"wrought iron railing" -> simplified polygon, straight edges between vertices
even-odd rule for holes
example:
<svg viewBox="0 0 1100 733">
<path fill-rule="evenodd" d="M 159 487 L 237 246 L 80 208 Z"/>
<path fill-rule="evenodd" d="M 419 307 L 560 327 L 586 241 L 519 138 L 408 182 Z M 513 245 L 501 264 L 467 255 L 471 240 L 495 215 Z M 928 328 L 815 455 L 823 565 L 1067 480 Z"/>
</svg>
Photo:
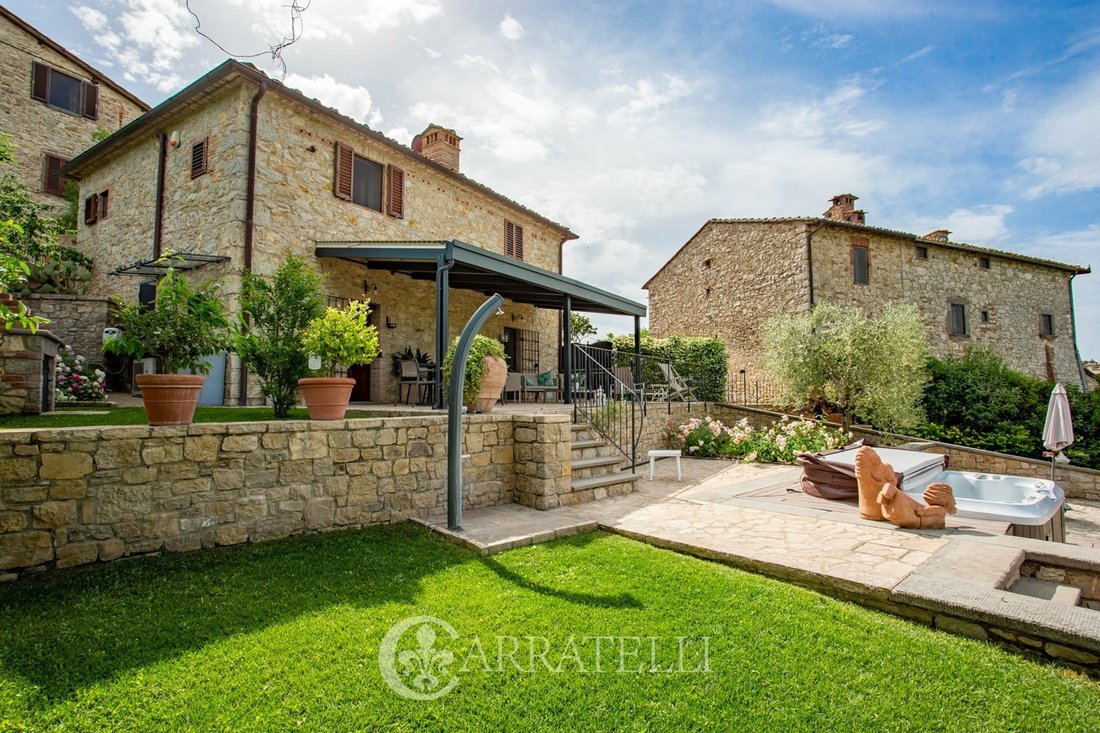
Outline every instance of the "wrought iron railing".
<svg viewBox="0 0 1100 733">
<path fill-rule="evenodd" d="M 569 377 L 573 402 L 574 423 L 586 424 L 625 457 L 633 470 L 638 461 L 637 452 L 645 410 L 644 398 L 632 385 L 631 376 L 615 366 L 608 350 L 596 350 L 577 344 L 572 344 L 572 373 Z"/>
</svg>

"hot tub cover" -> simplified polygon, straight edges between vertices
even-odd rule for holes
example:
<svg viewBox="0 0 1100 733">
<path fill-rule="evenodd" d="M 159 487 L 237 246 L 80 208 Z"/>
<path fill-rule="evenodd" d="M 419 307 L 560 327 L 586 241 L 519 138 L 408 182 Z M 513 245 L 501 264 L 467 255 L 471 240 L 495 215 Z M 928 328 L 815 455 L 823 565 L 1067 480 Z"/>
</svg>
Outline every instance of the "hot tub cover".
<svg viewBox="0 0 1100 733">
<path fill-rule="evenodd" d="M 842 449 L 811 454 L 807 453 L 798 455 L 796 464 L 803 468 L 802 487 L 806 493 L 828 499 L 850 500 L 858 498 L 858 488 L 855 476 L 854 460 L 858 448 L 868 444 L 861 439 Z M 922 483 L 928 477 L 943 471 L 946 465 L 946 455 L 887 448 L 874 448 L 882 460 L 894 469 L 897 486 L 903 490 L 906 485 L 914 486 Z"/>
</svg>

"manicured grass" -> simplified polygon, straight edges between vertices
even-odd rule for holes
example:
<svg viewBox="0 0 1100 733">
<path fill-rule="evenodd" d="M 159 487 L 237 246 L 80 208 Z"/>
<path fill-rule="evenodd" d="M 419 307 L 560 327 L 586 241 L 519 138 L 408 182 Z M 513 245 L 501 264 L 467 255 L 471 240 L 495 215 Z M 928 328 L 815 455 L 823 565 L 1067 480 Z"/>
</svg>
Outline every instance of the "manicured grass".
<svg viewBox="0 0 1100 733">
<path fill-rule="evenodd" d="M 0 429 L 57 428 L 97 426 L 140 425 L 148 423 L 143 407 L 125 407 L 105 408 L 84 407 L 60 409 L 56 415 L 12 415 L 0 417 Z M 197 407 L 194 419 L 196 423 L 245 422 L 274 420 L 274 413 L 271 407 Z M 306 408 L 293 408 L 288 419 L 297 420 L 310 420 Z M 353 409 L 346 414 L 350 418 L 370 415 Z M 84 411 L 98 414 L 72 414 Z"/>
<path fill-rule="evenodd" d="M 609 535 L 593 534 L 479 559 L 412 524 L 300 537 L 281 542 L 135 560 L 27 579 L 0 588 L 0 730 L 149 731 L 278 730 L 547 730 L 962 730 L 1094 730 L 1100 717 L 1100 685 L 1078 675 L 787 585 Z M 591 644 L 581 644 L 585 674 L 571 662 L 560 672 L 528 671 L 525 640 L 515 664 L 496 670 L 497 637 L 546 637 L 556 663 L 571 637 L 611 636 L 709 639 L 709 672 L 620 672 L 617 646 L 595 672 Z M 466 668 L 452 692 L 432 702 L 403 699 L 386 686 L 379 671 L 378 648 L 390 625 L 418 614 L 437 617 L 453 625 L 460 639 L 444 641 L 457 657 L 449 669 Z M 489 665 L 467 664 L 475 636 L 484 648 Z M 662 669 L 675 668 L 675 652 L 662 645 Z"/>
</svg>

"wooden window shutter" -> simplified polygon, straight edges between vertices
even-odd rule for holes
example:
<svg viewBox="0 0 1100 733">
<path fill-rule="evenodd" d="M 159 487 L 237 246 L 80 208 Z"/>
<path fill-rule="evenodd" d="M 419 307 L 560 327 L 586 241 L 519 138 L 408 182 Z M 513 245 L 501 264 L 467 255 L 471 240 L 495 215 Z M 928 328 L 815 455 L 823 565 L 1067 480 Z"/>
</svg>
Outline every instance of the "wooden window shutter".
<svg viewBox="0 0 1100 733">
<path fill-rule="evenodd" d="M 98 216 L 98 201 L 99 197 L 96 193 L 85 198 L 84 205 L 84 224 L 89 225 L 96 223 Z"/>
<path fill-rule="evenodd" d="M 388 194 L 387 213 L 391 216 L 398 218 L 403 218 L 404 198 L 404 180 L 405 178 L 403 170 L 393 165 L 387 165 L 388 181 Z"/>
<path fill-rule="evenodd" d="M 108 217 L 109 213 L 109 191 L 103 191 L 98 195 L 99 200 L 98 213 L 98 219 L 104 219 Z"/>
<path fill-rule="evenodd" d="M 48 98 L 49 75 L 50 69 L 48 66 L 36 62 L 32 62 L 32 98 L 40 101 L 47 102 Z"/>
<path fill-rule="evenodd" d="M 351 201 L 353 185 L 354 151 L 350 146 L 337 142 L 335 146 L 335 164 L 333 190 L 335 197 Z"/>
<path fill-rule="evenodd" d="M 505 254 L 516 259 L 523 259 L 524 254 L 523 241 L 523 227 L 506 220 L 505 223 Z"/>
<path fill-rule="evenodd" d="M 205 138 L 192 145 L 191 158 L 191 178 L 193 179 L 205 174 L 208 170 L 209 154 L 208 138 Z"/>
<path fill-rule="evenodd" d="M 59 196 L 63 194 L 64 182 L 61 172 L 61 168 L 68 162 L 64 159 L 51 155 L 47 155 L 45 159 L 45 170 L 43 190 L 47 193 Z"/>
<path fill-rule="evenodd" d="M 84 117 L 94 120 L 98 120 L 98 85 L 85 82 L 83 84 L 83 104 L 82 113 Z"/>
</svg>

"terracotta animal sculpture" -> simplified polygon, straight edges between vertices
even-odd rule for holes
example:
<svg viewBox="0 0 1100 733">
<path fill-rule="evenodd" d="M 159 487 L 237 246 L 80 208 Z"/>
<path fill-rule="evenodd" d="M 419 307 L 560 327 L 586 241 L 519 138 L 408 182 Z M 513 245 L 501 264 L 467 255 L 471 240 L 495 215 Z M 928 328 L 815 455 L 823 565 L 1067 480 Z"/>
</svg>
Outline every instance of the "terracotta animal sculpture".
<svg viewBox="0 0 1100 733">
<path fill-rule="evenodd" d="M 935 483 L 928 486 L 922 496 L 928 505 L 923 505 L 897 488 L 897 478 L 891 466 L 883 462 L 879 456 L 872 448 L 865 446 L 856 451 L 855 469 L 859 492 L 859 503 L 860 515 L 865 518 L 879 520 L 886 519 L 901 527 L 919 529 L 936 529 L 945 527 L 945 516 L 956 511 L 955 503 L 951 487 L 944 483 Z"/>
</svg>

